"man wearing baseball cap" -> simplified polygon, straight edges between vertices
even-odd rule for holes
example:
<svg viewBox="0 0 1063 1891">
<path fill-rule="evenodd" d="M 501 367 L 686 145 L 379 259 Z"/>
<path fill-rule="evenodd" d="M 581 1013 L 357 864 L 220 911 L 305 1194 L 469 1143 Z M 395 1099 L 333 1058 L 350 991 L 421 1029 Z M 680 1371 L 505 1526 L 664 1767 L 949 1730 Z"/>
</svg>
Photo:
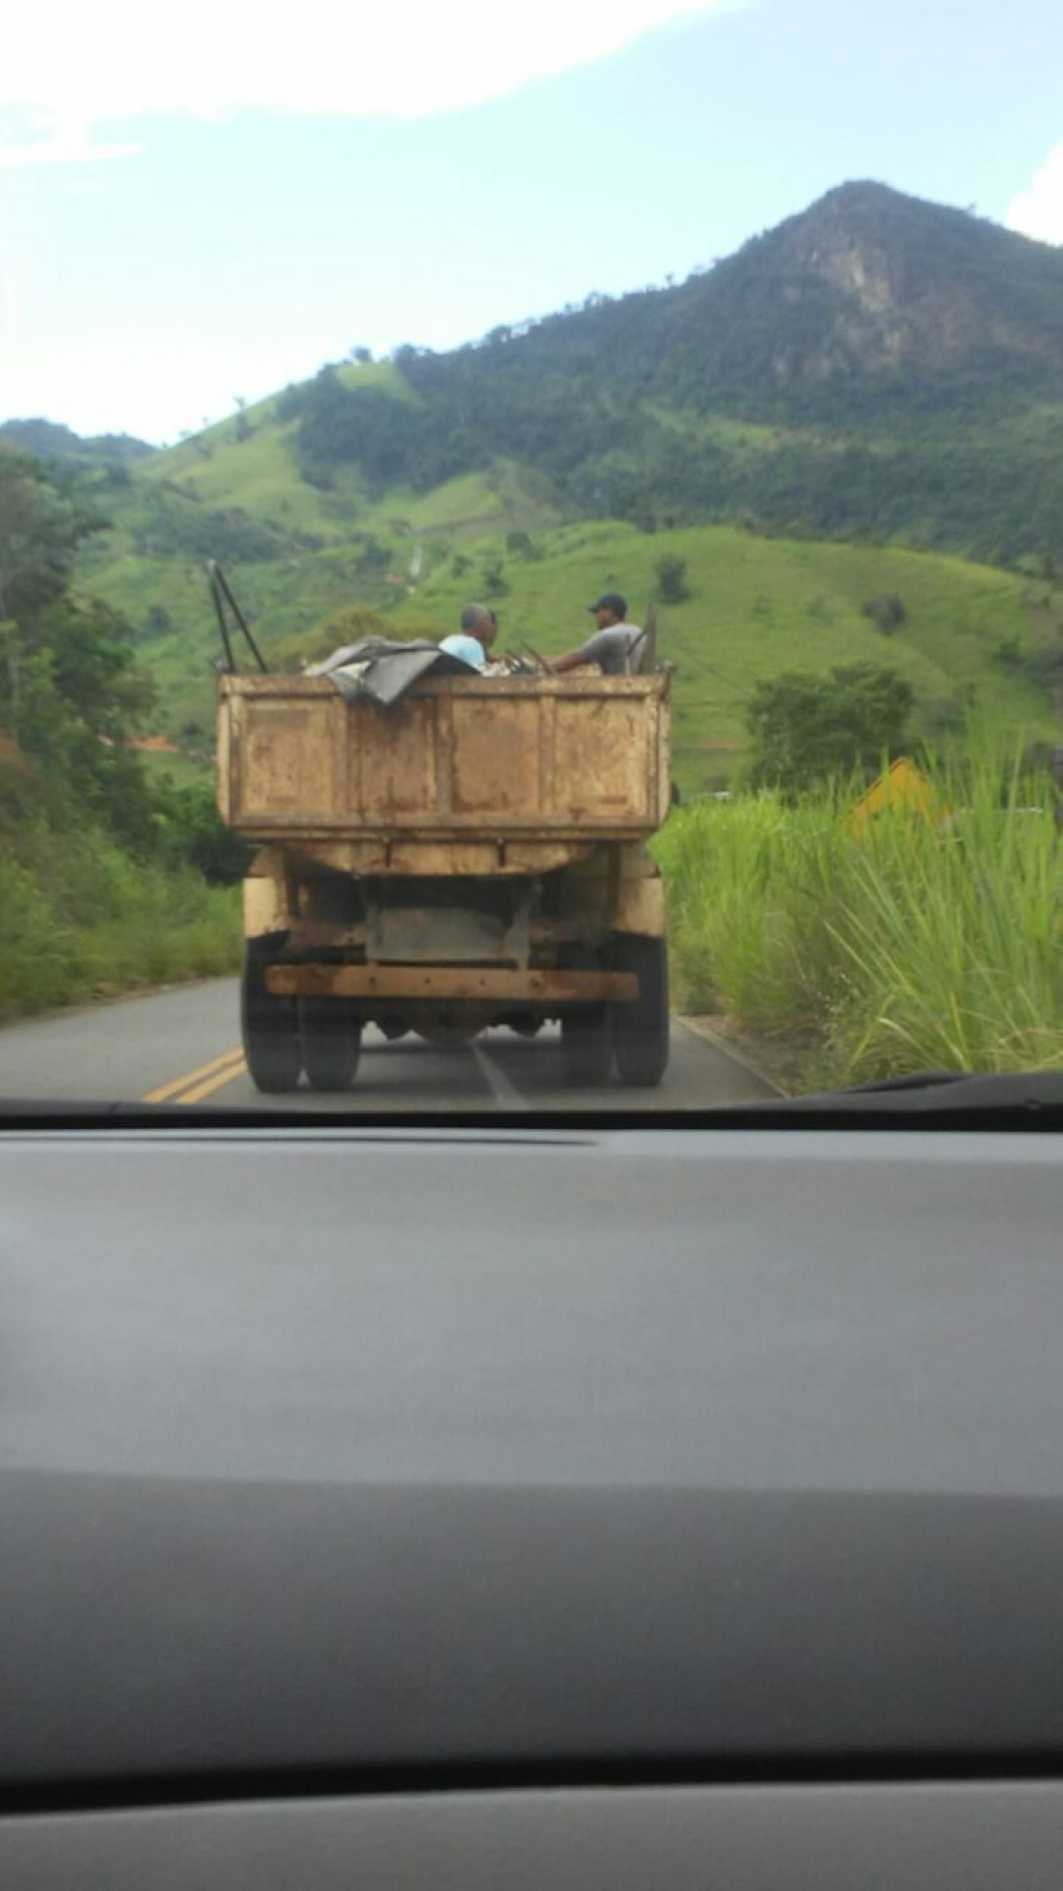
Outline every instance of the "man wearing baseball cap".
<svg viewBox="0 0 1063 1891">
<path fill-rule="evenodd" d="M 637 673 L 644 646 L 645 632 L 627 621 L 627 600 L 620 594 L 606 593 L 588 608 L 595 617 L 599 629 L 577 648 L 553 660 L 550 667 L 556 673 L 562 673 L 583 665 L 596 664 L 606 675 L 625 675 Z"/>
</svg>

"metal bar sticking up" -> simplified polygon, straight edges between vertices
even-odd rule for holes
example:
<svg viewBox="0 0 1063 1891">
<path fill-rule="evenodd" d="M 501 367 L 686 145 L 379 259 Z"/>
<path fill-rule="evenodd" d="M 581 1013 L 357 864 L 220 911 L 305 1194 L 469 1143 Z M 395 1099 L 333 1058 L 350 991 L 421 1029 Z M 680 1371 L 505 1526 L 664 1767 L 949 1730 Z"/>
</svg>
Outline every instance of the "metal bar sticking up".
<svg viewBox="0 0 1063 1891">
<path fill-rule="evenodd" d="M 643 641 L 640 652 L 639 671 L 643 674 L 653 673 L 657 668 L 657 625 L 655 604 L 650 602 L 647 609 Z"/>
<path fill-rule="evenodd" d="M 221 638 L 225 655 L 225 668 L 230 675 L 235 672 L 235 664 L 219 586 L 217 580 L 217 567 L 211 562 L 206 568 L 208 575 L 211 597 L 215 609 Z"/>
<path fill-rule="evenodd" d="M 217 561 L 211 560 L 206 567 L 210 583 L 212 597 L 217 615 L 229 672 L 235 671 L 231 640 L 225 618 L 225 605 L 229 607 L 262 673 L 268 673 L 268 667 L 256 643 L 250 628 Z"/>
</svg>

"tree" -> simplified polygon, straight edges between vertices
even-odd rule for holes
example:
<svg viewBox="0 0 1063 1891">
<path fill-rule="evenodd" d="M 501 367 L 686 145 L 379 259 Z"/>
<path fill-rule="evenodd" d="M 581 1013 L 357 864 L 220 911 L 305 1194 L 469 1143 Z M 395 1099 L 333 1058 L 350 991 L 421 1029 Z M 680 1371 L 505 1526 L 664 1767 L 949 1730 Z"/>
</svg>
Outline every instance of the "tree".
<svg viewBox="0 0 1063 1891">
<path fill-rule="evenodd" d="M 508 593 L 509 587 L 504 575 L 502 563 L 498 558 L 484 565 L 482 580 L 484 594 L 489 597 L 499 597 Z"/>
<path fill-rule="evenodd" d="M 66 821 L 87 813 L 132 848 L 148 849 L 154 830 L 154 810 L 137 755 L 127 745 L 129 735 L 141 724 L 154 696 L 151 679 L 134 661 L 131 626 L 100 600 L 74 600 L 68 587 L 77 545 L 102 522 L 80 504 L 76 490 L 60 473 L 50 477 L 37 463 L 5 452 L 0 455 L 0 724 L 29 760 L 38 763 L 54 807 L 63 807 Z"/>
<path fill-rule="evenodd" d="M 102 529 L 104 521 L 87 510 L 77 499 L 46 477 L 43 469 L 28 457 L 5 450 L 0 455 L 0 618 L 22 616 L 60 595 L 67 585 L 79 544 L 89 533 Z"/>
<path fill-rule="evenodd" d="M 178 786 L 167 772 L 155 783 L 154 795 L 164 852 L 173 865 L 187 864 L 197 869 L 210 884 L 224 885 L 238 883 L 246 874 L 253 851 L 252 847 L 223 824 L 217 809 L 212 788 L 206 784 L 196 783 Z"/>
<path fill-rule="evenodd" d="M 686 561 L 674 556 L 665 556 L 660 559 L 655 567 L 660 597 L 666 603 L 678 603 L 691 595 L 686 582 Z"/>
<path fill-rule="evenodd" d="M 870 619 L 883 634 L 890 635 L 905 622 L 907 614 L 902 598 L 896 593 L 883 593 L 869 599 L 861 605 L 862 614 Z"/>
<path fill-rule="evenodd" d="M 234 437 L 239 444 L 245 442 L 251 437 L 252 431 L 251 425 L 247 415 L 247 404 L 246 397 L 236 394 L 235 401 L 237 411 L 234 426 Z"/>
<path fill-rule="evenodd" d="M 915 694 L 910 684 L 893 669 L 862 664 L 834 667 L 827 677 L 792 671 L 756 685 L 746 713 L 753 749 L 752 785 L 777 786 L 790 793 L 801 792 L 833 776 L 861 768 L 870 774 L 878 768 L 883 756 L 900 752 Z"/>
</svg>

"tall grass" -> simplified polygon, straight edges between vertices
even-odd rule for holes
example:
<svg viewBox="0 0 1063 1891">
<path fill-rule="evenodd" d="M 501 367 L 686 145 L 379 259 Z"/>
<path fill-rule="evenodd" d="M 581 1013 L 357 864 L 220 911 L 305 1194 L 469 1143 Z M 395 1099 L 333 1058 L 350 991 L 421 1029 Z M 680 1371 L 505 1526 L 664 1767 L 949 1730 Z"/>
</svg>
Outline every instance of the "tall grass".
<svg viewBox="0 0 1063 1891">
<path fill-rule="evenodd" d="M 138 864 L 97 830 L 90 828 L 61 832 L 42 824 L 21 824 L 16 837 L 0 836 L 0 1020 L 171 980 L 221 974 L 238 966 L 241 942 L 238 890 L 209 887 L 197 873 Z"/>
<path fill-rule="evenodd" d="M 1032 779 L 1000 753 L 985 750 L 933 772 L 939 817 L 931 822 L 898 808 L 882 812 L 857 841 L 849 825 L 853 796 L 834 788 L 789 805 L 774 794 L 697 804 L 673 817 L 656 845 L 669 888 L 673 956 L 681 1000 L 689 1009 L 725 1011 L 751 1031 L 806 1041 L 805 1082 L 843 1084 L 935 1068 L 980 1072 L 1063 1066 L 1063 838 L 1056 833 L 1051 783 Z"/>
</svg>

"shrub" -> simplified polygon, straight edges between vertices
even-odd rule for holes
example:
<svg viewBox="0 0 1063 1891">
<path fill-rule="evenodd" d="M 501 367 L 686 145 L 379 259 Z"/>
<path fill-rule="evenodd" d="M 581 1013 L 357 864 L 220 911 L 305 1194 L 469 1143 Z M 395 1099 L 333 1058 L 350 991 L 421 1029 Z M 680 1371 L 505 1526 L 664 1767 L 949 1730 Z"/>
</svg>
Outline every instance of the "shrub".
<svg viewBox="0 0 1063 1891">
<path fill-rule="evenodd" d="M 660 597 L 665 603 L 679 603 L 691 595 L 686 579 L 686 561 L 674 556 L 665 556 L 658 561 L 655 567 Z"/>
<path fill-rule="evenodd" d="M 897 593 L 883 593 L 864 602 L 861 607 L 862 614 L 871 620 L 883 634 L 891 635 L 906 621 L 907 613 L 902 599 Z"/>
<path fill-rule="evenodd" d="M 891 669 L 859 664 L 834 667 L 826 677 L 794 671 L 757 683 L 748 702 L 747 721 L 752 737 L 752 786 L 777 787 L 791 793 L 800 792 L 829 777 L 855 768 L 876 769 L 884 756 L 900 751 L 915 695 L 909 682 Z"/>
</svg>

